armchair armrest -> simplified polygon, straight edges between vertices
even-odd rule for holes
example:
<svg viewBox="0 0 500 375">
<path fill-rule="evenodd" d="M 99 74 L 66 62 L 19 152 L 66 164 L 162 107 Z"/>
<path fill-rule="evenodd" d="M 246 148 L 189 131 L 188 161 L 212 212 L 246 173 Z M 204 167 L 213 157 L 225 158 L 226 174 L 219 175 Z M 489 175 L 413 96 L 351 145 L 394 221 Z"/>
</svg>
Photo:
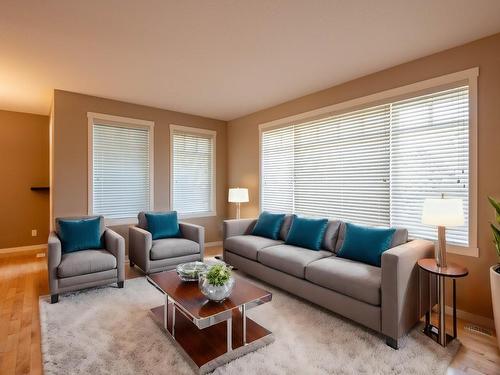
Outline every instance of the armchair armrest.
<svg viewBox="0 0 500 375">
<path fill-rule="evenodd" d="M 125 271 L 124 267 L 125 259 L 125 242 L 124 238 L 111 229 L 107 228 L 105 229 L 104 236 L 105 249 L 115 256 L 117 263 L 118 282 L 122 282 L 125 278 Z"/>
<path fill-rule="evenodd" d="M 180 222 L 179 227 L 183 238 L 199 243 L 201 258 L 202 260 L 204 256 L 205 228 L 202 226 L 188 223 Z"/>
<path fill-rule="evenodd" d="M 223 238 L 224 240 L 230 237 L 252 233 L 251 232 L 257 220 L 255 217 L 250 219 L 240 219 L 224 220 L 223 225 Z"/>
<path fill-rule="evenodd" d="M 395 341 L 397 347 L 397 340 L 411 329 L 420 318 L 419 303 L 419 272 L 417 263 L 418 259 L 434 257 L 434 246 L 433 242 L 424 240 L 414 240 L 385 251 L 382 255 L 381 265 L 382 271 L 381 293 L 382 301 L 382 333 Z"/>
<path fill-rule="evenodd" d="M 58 293 L 57 269 L 61 261 L 62 253 L 62 247 L 61 242 L 56 233 L 54 231 L 49 234 L 48 241 L 48 250 L 47 255 L 48 269 L 49 287 L 51 296 Z"/>
<path fill-rule="evenodd" d="M 132 264 L 136 264 L 146 273 L 148 273 L 150 269 L 150 251 L 152 247 L 152 237 L 151 233 L 141 228 L 132 225 L 129 229 L 129 258 Z"/>
</svg>

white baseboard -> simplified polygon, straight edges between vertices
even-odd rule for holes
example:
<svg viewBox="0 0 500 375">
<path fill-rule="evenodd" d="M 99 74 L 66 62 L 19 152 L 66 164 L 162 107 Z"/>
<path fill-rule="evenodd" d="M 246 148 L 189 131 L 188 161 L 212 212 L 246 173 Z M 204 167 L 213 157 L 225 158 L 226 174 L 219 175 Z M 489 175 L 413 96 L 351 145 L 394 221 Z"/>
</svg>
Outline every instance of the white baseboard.
<svg viewBox="0 0 500 375">
<path fill-rule="evenodd" d="M 457 309 L 456 312 L 458 318 L 483 327 L 493 329 L 495 328 L 493 319 L 470 313 L 469 312 Z M 454 313 L 451 306 L 445 306 L 445 313 L 450 316 Z"/>
<path fill-rule="evenodd" d="M 213 242 L 209 242 L 205 243 L 205 247 L 211 247 L 222 246 L 223 242 L 221 241 L 217 241 Z"/>
<path fill-rule="evenodd" d="M 6 254 L 23 252 L 37 250 L 46 250 L 47 248 L 47 244 L 40 244 L 36 245 L 24 246 L 19 247 L 7 248 L 0 249 L 0 254 Z"/>
</svg>

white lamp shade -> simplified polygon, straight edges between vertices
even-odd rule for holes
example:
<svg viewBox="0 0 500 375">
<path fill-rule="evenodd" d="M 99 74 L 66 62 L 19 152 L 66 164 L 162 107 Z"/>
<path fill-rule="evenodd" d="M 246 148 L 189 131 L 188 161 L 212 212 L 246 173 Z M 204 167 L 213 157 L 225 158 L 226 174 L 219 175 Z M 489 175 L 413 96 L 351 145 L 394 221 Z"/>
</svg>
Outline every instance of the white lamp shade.
<svg viewBox="0 0 500 375">
<path fill-rule="evenodd" d="M 422 216 L 422 222 L 423 224 L 447 227 L 460 226 L 464 224 L 464 217 L 463 204 L 461 199 L 448 198 L 434 199 L 429 198 L 424 201 Z"/>
<path fill-rule="evenodd" d="M 229 191 L 228 202 L 233 203 L 240 203 L 249 202 L 248 188 L 230 188 Z"/>
</svg>

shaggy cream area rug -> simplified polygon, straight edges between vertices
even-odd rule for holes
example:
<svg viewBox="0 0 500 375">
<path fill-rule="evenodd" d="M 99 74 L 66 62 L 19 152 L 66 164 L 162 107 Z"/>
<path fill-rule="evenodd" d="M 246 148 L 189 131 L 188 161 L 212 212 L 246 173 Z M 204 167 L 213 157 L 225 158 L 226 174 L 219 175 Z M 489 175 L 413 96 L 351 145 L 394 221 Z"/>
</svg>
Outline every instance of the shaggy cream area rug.
<svg viewBox="0 0 500 375">
<path fill-rule="evenodd" d="M 162 303 L 162 295 L 142 277 L 125 281 L 125 288 L 105 287 L 62 295 L 59 303 L 51 305 L 47 296 L 40 299 L 43 363 L 45 374 L 193 374 L 192 369 L 150 316 L 149 309 Z M 255 280 L 249 279 L 273 292 L 273 301 L 248 311 L 250 317 L 274 333 L 275 342 L 267 346 L 216 369 L 215 374 L 383 374 L 444 374 L 460 345 L 457 339 L 445 349 L 440 346 L 415 329 L 404 339 L 404 347 L 396 351 L 387 346 L 382 336 L 348 320 Z"/>
</svg>

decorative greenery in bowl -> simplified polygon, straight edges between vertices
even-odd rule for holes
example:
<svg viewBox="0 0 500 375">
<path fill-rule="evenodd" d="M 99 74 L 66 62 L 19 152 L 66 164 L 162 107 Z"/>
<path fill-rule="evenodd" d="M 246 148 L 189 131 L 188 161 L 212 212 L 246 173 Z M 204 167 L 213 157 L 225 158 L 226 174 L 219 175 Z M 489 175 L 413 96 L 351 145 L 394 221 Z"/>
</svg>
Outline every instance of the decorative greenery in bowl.
<svg viewBox="0 0 500 375">
<path fill-rule="evenodd" d="M 229 297 L 234 286 L 235 280 L 231 275 L 231 271 L 232 267 L 222 263 L 217 263 L 217 264 L 210 266 L 207 272 L 200 275 L 199 283 L 199 287 L 203 295 L 205 295 L 209 300 L 217 302 L 222 302 Z"/>
<path fill-rule="evenodd" d="M 231 276 L 231 271 L 232 267 L 222 263 L 216 264 L 210 267 L 204 277 L 208 282 L 210 284 L 214 286 L 222 286 L 226 284 L 230 280 Z"/>
</svg>

